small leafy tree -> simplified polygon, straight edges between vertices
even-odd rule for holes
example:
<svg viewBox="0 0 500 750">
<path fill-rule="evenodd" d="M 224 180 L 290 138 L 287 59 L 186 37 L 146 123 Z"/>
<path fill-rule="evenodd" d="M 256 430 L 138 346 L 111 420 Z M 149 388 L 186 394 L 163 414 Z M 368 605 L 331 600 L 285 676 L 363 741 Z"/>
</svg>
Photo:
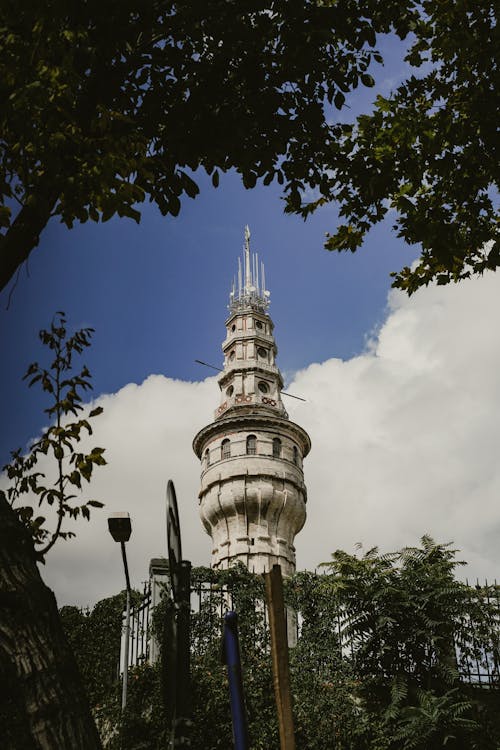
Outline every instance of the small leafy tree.
<svg viewBox="0 0 500 750">
<path fill-rule="evenodd" d="M 329 572 L 328 583 L 339 604 L 338 616 L 341 620 L 343 641 L 348 648 L 348 660 L 357 682 L 352 694 L 359 708 L 360 726 L 364 725 L 379 734 L 378 747 L 393 750 L 431 750 L 445 746 L 459 750 L 464 747 L 496 748 L 498 739 L 481 727 L 478 698 L 459 679 L 460 667 L 467 662 L 484 659 L 486 651 L 498 653 L 498 608 L 487 602 L 483 590 L 475 590 L 455 577 L 456 567 L 465 564 L 456 560 L 456 551 L 424 535 L 420 547 L 408 547 L 394 553 L 380 554 L 375 547 L 361 557 L 337 551 L 326 565 Z"/>
<path fill-rule="evenodd" d="M 84 433 L 93 434 L 89 420 L 103 412 L 102 407 L 96 407 L 84 418 L 77 418 L 84 409 L 81 395 L 92 388 L 90 372 L 85 365 L 78 373 L 73 374 L 73 358 L 75 354 L 80 354 L 89 346 L 93 328 L 83 328 L 69 337 L 66 326 L 66 318 L 64 312 L 57 312 L 48 330 L 41 330 L 39 334 L 41 341 L 54 355 L 49 367 L 43 367 L 37 362 L 31 363 L 24 377 L 30 387 L 38 383 L 51 399 L 49 406 L 44 410 L 51 422 L 38 439 L 33 442 L 27 455 L 20 449 L 13 451 L 11 462 L 3 467 L 12 483 L 7 490 L 0 490 L 0 495 L 7 500 L 16 511 L 21 521 L 29 528 L 34 540 L 37 557 L 41 562 L 59 538 L 66 539 L 75 536 L 74 532 L 62 528 L 64 518 L 77 519 L 80 515 L 89 520 L 90 509 L 102 507 L 103 503 L 93 499 L 82 501 L 74 491 L 82 489 L 82 480 L 90 481 L 94 467 L 106 464 L 103 448 L 95 447 L 88 453 L 78 451 L 76 446 Z M 56 518 L 54 530 L 50 530 L 45 516 L 36 515 L 32 504 L 18 504 L 26 495 L 38 499 L 38 507 L 45 503 L 55 508 Z M 39 459 L 49 455 L 53 460 L 52 465 L 55 469 L 53 482 L 49 480 L 44 472 L 37 470 Z"/>
</svg>

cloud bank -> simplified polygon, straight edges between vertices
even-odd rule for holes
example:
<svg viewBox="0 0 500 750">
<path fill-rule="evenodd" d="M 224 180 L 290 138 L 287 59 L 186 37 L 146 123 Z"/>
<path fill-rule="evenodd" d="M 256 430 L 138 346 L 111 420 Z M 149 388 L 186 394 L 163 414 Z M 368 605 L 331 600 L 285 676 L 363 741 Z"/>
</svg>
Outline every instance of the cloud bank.
<svg viewBox="0 0 500 750">
<path fill-rule="evenodd" d="M 296 539 L 298 567 L 312 569 L 339 547 L 351 552 L 358 541 L 366 549 L 377 545 L 386 550 L 413 544 L 426 532 L 439 541 L 453 541 L 468 564 L 467 575 L 494 578 L 500 570 L 500 473 L 498 457 L 500 442 L 500 342 L 496 331 L 500 313 L 500 277 L 492 274 L 454 286 L 426 288 L 409 299 L 397 292 L 389 293 L 387 318 L 363 354 L 347 361 L 332 358 L 297 373 L 287 389 L 306 398 L 308 403 L 287 401 L 290 417 L 310 432 L 313 448 L 305 463 L 308 501 L 306 526 Z M 165 491 L 168 478 L 175 481 L 180 508 L 184 556 L 197 564 L 209 564 L 210 542 L 198 519 L 199 464 L 190 447 L 195 431 L 211 420 L 220 395 L 214 377 L 199 383 L 175 381 L 161 375 L 153 375 L 140 385 L 131 384 L 98 400 L 105 412 L 96 421 L 92 444 L 105 446 L 108 466 L 96 471 L 91 496 L 106 502 L 105 510 L 95 511 L 90 523 L 78 522 L 76 540 L 57 544 L 42 573 L 61 603 L 89 604 L 124 587 L 120 550 L 107 533 L 107 513 L 126 509 L 132 517 L 133 534 L 128 546 L 130 573 L 135 586 L 147 578 L 149 558 L 165 553 Z"/>
</svg>

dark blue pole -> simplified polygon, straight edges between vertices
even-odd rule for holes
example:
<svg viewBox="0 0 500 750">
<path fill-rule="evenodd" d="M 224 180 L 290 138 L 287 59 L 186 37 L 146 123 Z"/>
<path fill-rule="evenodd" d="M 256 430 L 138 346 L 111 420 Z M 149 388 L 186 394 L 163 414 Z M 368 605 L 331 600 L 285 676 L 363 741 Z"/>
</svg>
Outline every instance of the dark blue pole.
<svg viewBox="0 0 500 750">
<path fill-rule="evenodd" d="M 223 644 L 224 659 L 227 666 L 228 674 L 234 745 L 234 750 L 248 750 L 249 746 L 247 721 L 244 703 L 242 675 L 237 624 L 237 613 L 229 610 L 224 617 Z"/>
</svg>

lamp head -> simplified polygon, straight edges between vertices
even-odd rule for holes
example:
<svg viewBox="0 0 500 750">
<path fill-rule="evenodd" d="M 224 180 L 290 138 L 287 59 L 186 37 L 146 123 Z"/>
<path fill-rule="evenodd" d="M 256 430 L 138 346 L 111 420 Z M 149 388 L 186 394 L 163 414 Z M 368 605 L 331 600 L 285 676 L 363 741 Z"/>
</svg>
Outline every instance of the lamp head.
<svg viewBox="0 0 500 750">
<path fill-rule="evenodd" d="M 116 512 L 118 513 L 113 513 L 108 516 L 108 527 L 111 535 L 116 542 L 127 542 L 131 535 L 132 528 L 129 513 L 125 512 Z"/>
</svg>

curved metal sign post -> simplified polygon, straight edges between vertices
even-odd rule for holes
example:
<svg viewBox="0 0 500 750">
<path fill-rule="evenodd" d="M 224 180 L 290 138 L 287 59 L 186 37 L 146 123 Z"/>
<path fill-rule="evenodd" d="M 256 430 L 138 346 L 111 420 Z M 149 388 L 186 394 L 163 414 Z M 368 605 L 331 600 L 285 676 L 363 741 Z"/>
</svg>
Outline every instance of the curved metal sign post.
<svg viewBox="0 0 500 750">
<path fill-rule="evenodd" d="M 187 748 L 192 747 L 189 736 L 190 718 L 190 582 L 191 562 L 182 560 L 181 532 L 176 494 L 173 482 L 169 479 L 167 487 L 166 516 L 167 543 L 171 588 L 174 605 L 170 605 L 170 615 L 174 621 L 165 629 L 171 633 L 170 642 L 164 642 L 163 646 L 166 656 L 165 662 L 169 668 L 170 674 L 166 676 L 166 689 L 165 702 L 166 714 L 173 717 L 172 725 L 171 748 L 180 746 Z"/>
<path fill-rule="evenodd" d="M 166 519 L 168 559 L 169 563 L 169 570 L 173 599 L 177 604 L 179 593 L 179 567 L 182 560 L 182 552 L 180 526 L 177 501 L 175 489 L 173 481 L 169 480 L 167 486 Z"/>
</svg>

